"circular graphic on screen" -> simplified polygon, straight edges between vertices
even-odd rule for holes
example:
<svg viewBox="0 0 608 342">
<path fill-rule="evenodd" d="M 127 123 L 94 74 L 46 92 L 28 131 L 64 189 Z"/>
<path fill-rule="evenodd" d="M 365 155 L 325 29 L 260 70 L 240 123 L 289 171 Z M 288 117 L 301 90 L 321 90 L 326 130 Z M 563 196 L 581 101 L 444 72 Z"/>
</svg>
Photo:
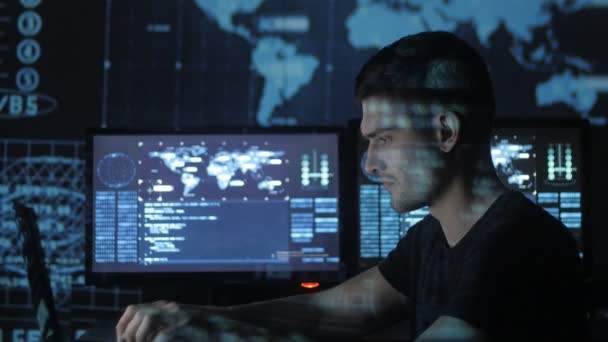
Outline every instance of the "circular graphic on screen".
<svg viewBox="0 0 608 342">
<path fill-rule="evenodd" d="M 103 157 L 98 164 L 96 172 L 97 172 L 97 176 L 102 183 L 111 188 L 119 188 L 124 187 L 130 184 L 134 178 L 136 173 L 136 166 L 134 161 L 130 157 L 123 153 L 110 153 Z"/>
<path fill-rule="evenodd" d="M 377 182 L 380 183 L 381 179 L 378 175 L 367 172 L 365 168 L 365 164 L 367 159 L 367 152 L 364 152 L 362 158 L 361 157 L 360 167 L 363 174 L 367 179 L 373 182 Z"/>
</svg>

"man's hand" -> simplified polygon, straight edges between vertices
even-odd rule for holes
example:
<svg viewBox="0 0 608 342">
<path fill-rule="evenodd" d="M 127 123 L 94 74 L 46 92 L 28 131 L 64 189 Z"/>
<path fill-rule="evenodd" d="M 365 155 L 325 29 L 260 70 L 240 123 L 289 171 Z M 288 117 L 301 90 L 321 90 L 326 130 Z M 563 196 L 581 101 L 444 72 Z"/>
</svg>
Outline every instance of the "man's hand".
<svg viewBox="0 0 608 342">
<path fill-rule="evenodd" d="M 130 305 L 126 309 L 116 326 L 117 341 L 150 341 L 161 332 L 174 329 L 187 324 L 191 318 L 189 314 L 183 310 L 174 302 L 158 301 L 153 303 L 147 304 Z"/>
<path fill-rule="evenodd" d="M 416 342 L 433 341 L 433 342 L 444 341 L 467 341 L 471 342 L 480 341 L 487 341 L 489 338 L 480 330 L 464 320 L 454 317 L 444 315 L 440 317 L 416 339 Z"/>
<path fill-rule="evenodd" d="M 186 305 L 179 305 L 173 302 L 160 301 L 149 304 L 129 305 L 116 326 L 117 341 L 154 341 L 158 342 L 187 341 L 195 342 L 213 340 L 233 340 L 258 338 L 262 340 L 277 339 L 287 341 L 309 341 L 310 339 L 297 333 L 273 331 L 253 324 L 229 318 L 231 309 L 227 308 L 213 307 L 198 307 Z"/>
</svg>

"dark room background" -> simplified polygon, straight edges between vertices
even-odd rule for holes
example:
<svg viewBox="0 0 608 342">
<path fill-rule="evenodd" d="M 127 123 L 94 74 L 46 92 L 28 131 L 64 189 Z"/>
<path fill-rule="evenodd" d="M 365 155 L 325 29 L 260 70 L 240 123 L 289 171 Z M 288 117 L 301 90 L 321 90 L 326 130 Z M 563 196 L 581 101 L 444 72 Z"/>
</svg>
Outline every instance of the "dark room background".
<svg viewBox="0 0 608 342">
<path fill-rule="evenodd" d="M 560 0 L 473 1 L 461 0 L 241 0 L 0 0 L 0 294 L 0 328 L 7 340 L 23 337 L 36 325 L 27 302 L 27 280 L 19 247 L 11 203 L 17 199 L 32 205 L 37 211 L 58 304 L 63 309 L 80 300 L 71 292 L 74 286 L 84 285 L 85 163 L 83 154 L 85 131 L 88 127 L 188 129 L 222 125 L 268 126 L 343 126 L 361 114 L 352 98 L 354 77 L 366 59 L 378 49 L 404 35 L 426 30 L 452 31 L 476 47 L 489 63 L 496 91 L 498 118 L 563 119 L 588 119 L 590 151 L 588 181 L 591 186 L 591 219 L 584 228 L 592 232 L 594 282 L 600 283 L 608 272 L 608 253 L 602 248 L 608 241 L 601 213 L 608 211 L 605 140 L 608 130 L 608 49 L 604 48 L 608 7 L 604 1 Z M 85 305 L 115 308 L 139 299 L 137 292 L 82 288 Z M 108 300 L 91 300 L 95 295 Z"/>
</svg>

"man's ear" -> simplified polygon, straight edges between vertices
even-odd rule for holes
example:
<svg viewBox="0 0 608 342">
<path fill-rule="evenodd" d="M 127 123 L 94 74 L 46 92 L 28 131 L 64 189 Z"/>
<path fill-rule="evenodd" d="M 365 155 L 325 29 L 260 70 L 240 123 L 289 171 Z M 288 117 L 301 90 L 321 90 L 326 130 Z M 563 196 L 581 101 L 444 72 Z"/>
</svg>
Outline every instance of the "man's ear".
<svg viewBox="0 0 608 342">
<path fill-rule="evenodd" d="M 440 150 L 446 153 L 452 151 L 460 137 L 461 129 L 461 125 L 460 118 L 454 112 L 446 111 L 435 115 L 433 119 L 434 134 Z"/>
</svg>

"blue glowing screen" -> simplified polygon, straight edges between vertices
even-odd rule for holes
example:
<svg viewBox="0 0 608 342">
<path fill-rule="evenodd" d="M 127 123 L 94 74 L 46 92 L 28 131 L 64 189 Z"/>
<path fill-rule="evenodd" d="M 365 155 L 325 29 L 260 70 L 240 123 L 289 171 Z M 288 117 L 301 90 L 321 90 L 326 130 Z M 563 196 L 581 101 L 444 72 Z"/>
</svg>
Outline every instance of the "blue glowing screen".
<svg viewBox="0 0 608 342">
<path fill-rule="evenodd" d="M 156 135 L 98 135 L 93 137 L 92 185 L 93 189 L 93 229 L 92 272 L 216 272 L 239 271 L 331 271 L 339 268 L 339 210 L 338 139 L 336 134 L 320 133 L 316 134 Z"/>
</svg>

